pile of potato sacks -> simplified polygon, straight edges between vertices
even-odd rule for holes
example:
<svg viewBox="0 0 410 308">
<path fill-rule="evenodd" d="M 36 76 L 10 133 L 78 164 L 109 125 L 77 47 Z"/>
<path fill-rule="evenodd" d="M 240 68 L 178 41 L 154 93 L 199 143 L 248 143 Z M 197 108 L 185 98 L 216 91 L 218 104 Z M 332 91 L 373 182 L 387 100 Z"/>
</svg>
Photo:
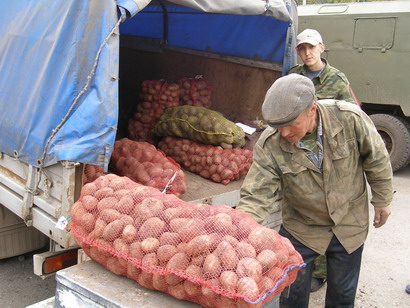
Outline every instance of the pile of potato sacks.
<svg viewBox="0 0 410 308">
<path fill-rule="evenodd" d="M 275 231 L 262 226 L 257 223 L 246 214 L 226 206 L 215 206 L 185 202 L 172 194 L 163 194 L 157 189 L 139 184 L 127 178 L 109 174 L 83 186 L 80 198 L 72 207 L 70 229 L 78 243 L 91 258 L 103 265 L 116 274 L 126 276 L 136 281 L 146 288 L 165 292 L 178 299 L 195 302 L 205 307 L 261 307 L 294 281 L 299 269 L 304 266 L 303 261 L 288 239 L 282 237 Z"/>
</svg>

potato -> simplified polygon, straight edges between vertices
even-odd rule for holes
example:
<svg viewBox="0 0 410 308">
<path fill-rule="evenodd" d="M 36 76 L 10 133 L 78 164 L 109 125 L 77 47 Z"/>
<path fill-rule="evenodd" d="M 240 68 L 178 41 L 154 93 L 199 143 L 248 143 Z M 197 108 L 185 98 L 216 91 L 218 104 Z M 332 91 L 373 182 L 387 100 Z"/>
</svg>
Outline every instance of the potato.
<svg viewBox="0 0 410 308">
<path fill-rule="evenodd" d="M 153 274 L 152 279 L 153 283 L 153 287 L 157 290 L 164 292 L 168 292 L 167 291 L 168 286 L 165 280 L 165 275 Z"/>
<path fill-rule="evenodd" d="M 137 282 L 142 286 L 148 289 L 155 289 L 153 285 L 153 274 L 142 271 L 138 277 Z"/>
<path fill-rule="evenodd" d="M 116 257 L 108 257 L 106 261 L 106 267 L 112 272 L 118 275 L 126 275 L 127 270 L 126 269 L 126 268 L 121 265 L 119 261 Z"/>
<path fill-rule="evenodd" d="M 300 265 L 304 263 L 304 261 L 300 254 L 295 250 L 294 250 L 292 254 L 290 254 L 288 261 L 288 263 L 290 266 L 295 265 Z"/>
<path fill-rule="evenodd" d="M 114 249 L 118 252 L 119 252 L 125 256 L 123 257 L 127 257 L 129 254 L 129 245 L 123 240 L 119 238 L 118 238 L 114 240 L 113 245 Z"/>
<path fill-rule="evenodd" d="M 256 259 L 252 258 L 244 258 L 240 260 L 239 261 L 236 269 L 236 273 L 237 273 L 239 277 L 248 277 L 252 278 L 257 281 L 259 280 L 262 275 L 262 266 Z"/>
<path fill-rule="evenodd" d="M 138 232 L 136 228 L 132 225 L 130 224 L 124 227 L 121 238 L 127 243 L 130 243 L 135 241 L 137 238 Z"/>
<path fill-rule="evenodd" d="M 134 208 L 134 201 L 131 195 L 123 195 L 116 205 L 115 208 L 117 210 L 121 213 L 129 215 L 132 211 Z"/>
<path fill-rule="evenodd" d="M 289 250 L 281 249 L 276 252 L 277 260 L 277 262 L 276 266 L 282 268 L 287 267 L 288 263 L 289 256 L 288 251 Z"/>
<path fill-rule="evenodd" d="M 258 286 L 254 279 L 250 277 L 243 277 L 238 280 L 238 288 L 237 292 L 240 294 L 244 295 L 245 297 L 249 299 L 254 300 L 259 297 L 259 291 Z"/>
<path fill-rule="evenodd" d="M 128 189 L 119 189 L 114 192 L 113 197 L 118 198 L 116 199 L 120 200 L 125 196 L 130 195 L 130 190 Z M 132 200 L 132 197 L 131 198 Z"/>
<path fill-rule="evenodd" d="M 184 270 L 188 267 L 189 263 L 189 260 L 186 254 L 181 252 L 178 252 L 169 260 L 166 266 L 167 269 L 176 270 Z"/>
<path fill-rule="evenodd" d="M 272 290 L 275 285 L 275 284 L 272 279 L 266 276 L 262 276 L 262 277 L 259 282 L 259 289 L 264 292 L 266 292 Z"/>
<path fill-rule="evenodd" d="M 294 246 L 293 245 L 289 239 L 285 237 L 281 237 L 283 238 L 281 239 L 283 244 L 288 250 L 289 255 L 293 254 L 295 250 Z"/>
<path fill-rule="evenodd" d="M 121 265 L 125 268 L 127 267 L 127 258 L 129 255 L 129 246 L 126 242 L 119 238 L 118 238 L 114 240 L 113 244 L 113 248 L 114 248 L 116 252 L 120 253 L 120 256 L 119 254 L 118 259 Z"/>
<path fill-rule="evenodd" d="M 193 297 L 195 297 L 199 295 L 201 291 L 201 287 L 200 285 L 195 283 L 188 280 L 185 280 L 183 283 L 184 289 L 187 295 Z"/>
<path fill-rule="evenodd" d="M 252 258 L 256 257 L 256 253 L 255 248 L 250 244 L 242 241 L 238 243 L 236 247 L 236 251 L 239 258 L 243 258 L 248 257 Z"/>
<path fill-rule="evenodd" d="M 184 279 L 176 275 L 171 273 L 172 274 L 169 274 L 165 275 L 165 280 L 168 285 L 173 286 L 181 283 Z"/>
<path fill-rule="evenodd" d="M 127 271 L 126 276 L 136 281 L 137 281 L 139 276 L 141 272 L 141 269 L 137 267 L 130 263 L 128 263 L 127 267 Z"/>
<path fill-rule="evenodd" d="M 72 219 L 74 223 L 81 225 L 81 220 L 82 216 L 86 214 L 87 212 L 84 208 L 84 207 L 81 201 L 76 201 L 71 208 L 70 213 Z"/>
<path fill-rule="evenodd" d="M 177 246 L 181 241 L 181 239 L 178 233 L 168 232 L 164 232 L 160 237 L 160 239 L 159 240 L 161 245 L 164 245 L 169 244 L 175 246 Z"/>
<path fill-rule="evenodd" d="M 95 225 L 94 231 L 94 238 L 98 238 L 102 236 L 104 229 L 107 225 L 107 224 L 104 220 L 97 218 Z"/>
<path fill-rule="evenodd" d="M 177 253 L 177 249 L 176 247 L 172 245 L 167 244 L 159 247 L 157 253 L 159 261 L 163 262 L 167 262 Z"/>
<path fill-rule="evenodd" d="M 275 283 L 280 279 L 282 278 L 284 274 L 284 270 L 278 267 L 274 267 L 270 269 L 269 270 L 266 274 L 266 276 L 273 280 L 274 284 Z"/>
<path fill-rule="evenodd" d="M 181 252 L 186 254 L 187 253 L 187 249 L 188 245 L 187 243 L 182 242 L 178 244 L 177 247 L 177 251 L 180 252 Z"/>
<path fill-rule="evenodd" d="M 114 190 L 112 188 L 108 187 L 102 187 L 93 194 L 96 199 L 101 200 L 105 198 L 109 198 L 113 196 Z M 101 177 L 101 180 L 105 178 L 103 177 Z"/>
<path fill-rule="evenodd" d="M 203 267 L 204 275 L 208 278 L 212 279 L 218 277 L 222 269 L 221 264 L 221 263 L 216 253 L 212 253 L 207 255 L 204 261 Z"/>
<path fill-rule="evenodd" d="M 141 243 L 141 248 L 145 253 L 149 253 L 156 252 L 159 247 L 159 240 L 155 238 L 145 238 Z"/>
<path fill-rule="evenodd" d="M 231 246 L 235 248 L 238 245 L 239 241 L 234 237 L 230 235 L 225 235 L 222 239 L 222 240 L 227 242 L 231 244 Z"/>
<path fill-rule="evenodd" d="M 121 213 L 116 210 L 112 208 L 104 208 L 100 213 L 99 218 L 106 222 L 106 223 L 110 223 L 121 218 Z"/>
<path fill-rule="evenodd" d="M 238 281 L 238 277 L 236 273 L 232 271 L 223 271 L 220 276 L 219 278 L 221 286 L 225 289 L 228 290 L 232 291 L 236 291 Z"/>
<path fill-rule="evenodd" d="M 130 253 L 131 257 L 139 259 L 142 259 L 144 255 L 144 252 L 141 247 L 141 243 L 139 242 L 133 242 L 130 246 Z"/>
<path fill-rule="evenodd" d="M 207 229 L 218 232 L 226 232 L 226 230 L 230 230 L 232 227 L 232 220 L 231 216 L 225 213 L 219 213 L 206 219 Z"/>
<path fill-rule="evenodd" d="M 195 237 L 206 233 L 205 228 L 205 224 L 203 220 L 196 218 L 192 218 L 194 219 L 188 219 L 184 225 L 177 231 L 184 242 L 188 242 L 194 238 Z"/>
<path fill-rule="evenodd" d="M 115 197 L 106 197 L 99 199 L 100 200 L 98 204 L 97 205 L 98 210 L 101 212 L 105 209 L 115 209 L 116 205 L 118 201 Z"/>
<path fill-rule="evenodd" d="M 168 288 L 168 293 L 172 296 L 178 299 L 183 300 L 186 298 L 186 295 L 183 284 L 180 284 L 176 285 L 170 285 Z"/>
<path fill-rule="evenodd" d="M 90 253 L 87 253 L 90 257 L 96 261 L 101 264 L 106 264 L 107 256 L 101 252 L 98 248 L 94 247 L 90 247 L 89 252 Z"/>
<path fill-rule="evenodd" d="M 123 230 L 124 226 L 122 221 L 120 220 L 116 220 L 106 225 L 108 226 L 106 226 L 104 229 L 102 236 L 103 238 L 104 239 L 108 241 L 112 241 L 118 237 L 119 237 Z"/>
<path fill-rule="evenodd" d="M 217 297 L 219 295 L 214 291 L 213 291 L 211 287 L 207 285 L 202 285 L 201 289 L 202 293 L 205 297 L 210 298 L 212 299 Z M 216 287 L 219 286 L 219 280 L 217 279 L 210 279 L 205 282 L 211 285 Z"/>
<path fill-rule="evenodd" d="M 152 217 L 160 215 L 164 209 L 164 205 L 162 201 L 156 198 L 150 197 L 143 199 L 143 201 L 139 205 L 137 211 L 143 220 L 146 220 Z"/>
<path fill-rule="evenodd" d="M 172 231 L 177 232 L 185 227 L 189 220 L 191 219 L 187 218 L 175 218 L 171 220 L 170 221 L 169 225 L 170 225 Z"/>
<path fill-rule="evenodd" d="M 260 263 L 262 265 L 263 271 L 266 271 L 272 267 L 277 263 L 277 257 L 274 251 L 266 249 L 262 251 L 261 251 L 256 258 Z"/>
<path fill-rule="evenodd" d="M 145 255 L 142 259 L 142 264 L 145 265 L 152 265 L 157 266 L 159 263 L 159 261 L 156 253 L 154 252 L 153 252 Z"/>
<path fill-rule="evenodd" d="M 189 265 L 185 271 L 189 278 L 194 279 L 202 279 L 203 277 L 203 272 L 201 267 L 196 265 L 191 265 L 193 264 Z"/>
<path fill-rule="evenodd" d="M 259 252 L 265 249 L 269 249 L 271 247 L 278 247 L 277 243 L 278 235 L 274 230 L 264 227 L 258 227 L 260 228 L 256 228 L 251 231 L 248 237 L 249 241 L 254 247 L 257 252 Z"/>
<path fill-rule="evenodd" d="M 93 230 L 95 226 L 96 220 L 93 214 L 89 213 L 84 213 L 80 219 L 80 225 L 84 228 L 87 233 L 92 231 Z"/>
<path fill-rule="evenodd" d="M 168 208 L 164 210 L 163 215 L 166 221 L 169 222 L 175 218 L 179 218 L 182 213 L 182 210 L 179 208 Z"/>
<path fill-rule="evenodd" d="M 202 235 L 194 237 L 192 240 L 189 241 L 187 248 L 187 254 L 191 256 L 196 256 L 204 253 L 205 252 L 209 251 L 209 250 L 211 246 L 211 239 L 209 235 Z"/>
<path fill-rule="evenodd" d="M 130 216 L 125 214 L 121 214 L 120 219 L 124 224 L 124 226 L 131 225 L 135 224 L 134 223 L 134 219 Z"/>
<path fill-rule="evenodd" d="M 141 239 L 150 238 L 159 238 L 159 235 L 163 232 L 165 227 L 165 223 L 160 219 L 157 217 L 153 217 L 148 219 L 143 223 L 138 232 L 138 234 Z"/>
<path fill-rule="evenodd" d="M 223 267 L 226 269 L 235 269 L 238 263 L 239 259 L 234 248 L 229 244 L 227 245 L 230 245 L 225 248 L 227 249 L 222 250 L 219 256 L 220 259 Z"/>
<path fill-rule="evenodd" d="M 191 264 L 193 265 L 202 266 L 205 259 L 205 256 L 203 255 L 199 255 L 195 257 L 192 257 L 191 260 Z"/>
<path fill-rule="evenodd" d="M 87 211 L 92 212 L 96 211 L 98 202 L 99 202 L 98 199 L 93 196 L 89 195 L 87 195 L 82 198 L 82 202 L 83 206 Z"/>
<path fill-rule="evenodd" d="M 81 196 L 90 195 L 94 195 L 95 193 L 98 189 L 97 185 L 94 183 L 88 183 L 84 185 L 81 190 Z"/>
</svg>

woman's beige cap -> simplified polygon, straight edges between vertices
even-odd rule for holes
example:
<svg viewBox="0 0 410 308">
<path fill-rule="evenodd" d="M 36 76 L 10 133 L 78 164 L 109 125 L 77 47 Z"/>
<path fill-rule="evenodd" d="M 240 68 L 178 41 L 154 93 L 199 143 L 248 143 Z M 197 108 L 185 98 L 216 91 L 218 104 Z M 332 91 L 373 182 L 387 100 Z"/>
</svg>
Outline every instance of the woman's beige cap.
<svg viewBox="0 0 410 308">
<path fill-rule="evenodd" d="M 311 29 L 306 29 L 296 36 L 296 44 L 297 46 L 304 43 L 307 43 L 313 46 L 315 46 L 319 44 L 323 44 L 323 41 L 321 36 L 317 30 Z"/>
</svg>

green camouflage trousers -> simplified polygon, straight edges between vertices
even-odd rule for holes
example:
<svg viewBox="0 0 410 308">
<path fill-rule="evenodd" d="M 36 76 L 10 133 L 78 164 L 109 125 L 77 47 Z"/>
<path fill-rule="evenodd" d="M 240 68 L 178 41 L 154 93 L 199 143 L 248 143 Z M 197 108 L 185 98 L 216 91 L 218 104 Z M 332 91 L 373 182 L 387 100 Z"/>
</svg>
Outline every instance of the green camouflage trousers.
<svg viewBox="0 0 410 308">
<path fill-rule="evenodd" d="M 312 276 L 313 278 L 326 279 L 327 275 L 327 270 L 326 257 L 322 255 L 321 255 L 317 257 L 314 262 L 314 270 Z"/>
</svg>

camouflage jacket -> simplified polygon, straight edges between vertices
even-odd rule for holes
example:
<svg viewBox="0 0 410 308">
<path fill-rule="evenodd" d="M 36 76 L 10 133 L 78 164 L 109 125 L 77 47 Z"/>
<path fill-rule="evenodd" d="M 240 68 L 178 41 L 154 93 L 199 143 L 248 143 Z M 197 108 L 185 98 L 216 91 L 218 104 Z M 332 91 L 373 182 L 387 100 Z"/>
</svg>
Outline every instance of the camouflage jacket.
<svg viewBox="0 0 410 308">
<path fill-rule="evenodd" d="M 324 99 L 331 99 L 344 100 L 352 103 L 356 103 L 353 98 L 349 89 L 350 85 L 348 80 L 344 73 L 333 67 L 324 59 L 321 60 L 325 63 L 325 67 L 319 76 L 312 79 L 315 86 L 316 91 L 316 95 L 319 100 Z M 307 76 L 307 69 L 305 65 L 298 65 L 290 69 L 289 73 L 295 73 Z"/>
<path fill-rule="evenodd" d="M 349 254 L 362 245 L 366 238 L 369 226 L 368 196 L 366 178 L 372 193 L 371 203 L 378 208 L 389 205 L 392 199 L 392 171 L 388 153 L 382 140 L 371 120 L 358 106 L 343 101 L 321 100 L 317 104 L 323 127 L 323 173 L 310 160 L 305 152 L 283 138 L 276 129 L 269 127 L 263 132 L 254 148 L 254 160 L 241 188 L 241 198 L 236 209 L 244 211 L 260 223 L 277 207 L 281 202 L 283 226 L 299 241 L 320 254 L 324 254 L 333 235 L 335 234 Z"/>
</svg>

